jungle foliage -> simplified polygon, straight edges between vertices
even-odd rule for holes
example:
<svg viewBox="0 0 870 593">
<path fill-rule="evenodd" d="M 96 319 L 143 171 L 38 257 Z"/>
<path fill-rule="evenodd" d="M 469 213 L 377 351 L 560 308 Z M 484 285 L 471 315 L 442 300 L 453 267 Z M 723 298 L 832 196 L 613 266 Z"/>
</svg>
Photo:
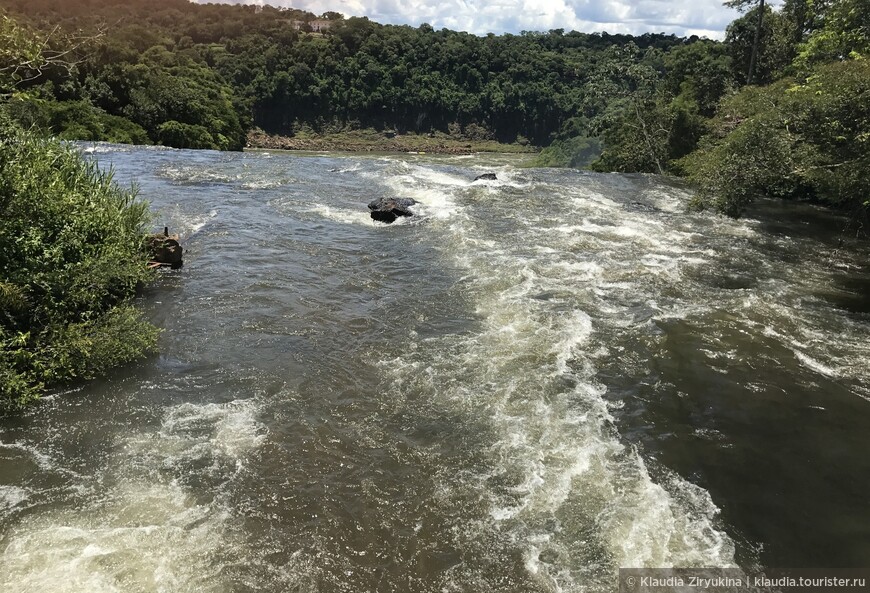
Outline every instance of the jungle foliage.
<svg viewBox="0 0 870 593">
<path fill-rule="evenodd" d="M 779 12 L 771 12 L 765 20 L 771 28 L 762 32 L 757 74 L 764 86 L 747 86 L 723 97 L 714 117 L 706 123 L 707 132 L 701 139 L 697 150 L 674 164 L 675 169 L 687 173 L 700 189 L 694 205 L 699 208 L 711 208 L 738 217 L 755 197 L 764 196 L 811 200 L 850 211 L 858 228 L 866 227 L 868 203 L 866 189 L 870 183 L 870 0 L 787 0 Z M 739 45 L 736 40 L 743 25 L 740 18 L 728 30 L 731 46 Z"/>
<path fill-rule="evenodd" d="M 150 142 L 175 146 L 239 149 L 252 125 L 271 133 L 290 135 L 301 129 L 324 131 L 365 128 L 399 132 L 433 132 L 546 146 L 557 140 L 570 140 L 582 123 L 582 132 L 591 135 L 588 123 L 610 100 L 593 82 L 605 78 L 615 48 L 625 48 L 632 59 L 644 59 L 661 74 L 662 56 L 672 48 L 695 45 L 707 47 L 721 44 L 661 34 L 636 36 L 554 31 L 480 36 L 429 27 L 384 26 L 363 18 L 347 18 L 331 12 L 332 27 L 324 33 L 313 33 L 307 23 L 316 16 L 296 9 L 193 3 L 183 0 L 31 0 L 0 0 L 0 9 L 47 37 L 58 24 L 66 34 L 103 32 L 98 39 L 77 51 L 73 68 L 47 68 L 18 89 L 28 95 L 20 111 L 22 121 L 59 134 L 76 125 L 57 115 L 62 110 L 54 103 L 89 103 L 97 112 L 86 119 L 97 122 L 70 131 L 67 136 L 123 136 L 132 130 L 115 130 L 102 114 L 125 118 L 146 132 Z"/>
</svg>

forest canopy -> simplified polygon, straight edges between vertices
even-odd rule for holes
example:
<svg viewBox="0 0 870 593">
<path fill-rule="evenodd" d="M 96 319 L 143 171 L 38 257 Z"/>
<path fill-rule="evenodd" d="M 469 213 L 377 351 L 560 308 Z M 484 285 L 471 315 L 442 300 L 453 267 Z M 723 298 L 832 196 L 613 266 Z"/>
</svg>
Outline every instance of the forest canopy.
<svg viewBox="0 0 870 593">
<path fill-rule="evenodd" d="M 660 34 L 633 36 L 556 31 L 480 36 L 422 25 L 418 27 L 381 25 L 364 18 L 347 18 L 332 12 L 332 27 L 323 33 L 312 32 L 309 24 L 316 16 L 302 11 L 266 7 L 193 4 L 184 0 L 71 0 L 61 3 L 45 0 L 0 0 L 0 7 L 23 24 L 48 34 L 58 24 L 67 32 L 105 33 L 83 52 L 73 69 L 49 68 L 25 85 L 28 97 L 18 108 L 18 118 L 60 134 L 76 124 L 53 102 L 89 104 L 95 111 L 72 133 L 91 140 L 114 131 L 105 114 L 125 118 L 147 134 L 149 141 L 177 145 L 182 138 L 191 140 L 189 147 L 241 148 L 246 130 L 255 125 L 271 133 L 292 134 L 296 128 L 370 127 L 405 132 L 456 132 L 513 143 L 521 138 L 546 147 L 558 136 L 587 130 L 587 119 L 597 114 L 607 98 L 588 84 L 601 76 L 613 47 L 628 49 L 635 57 L 650 51 L 658 55 L 676 46 L 709 42 Z M 210 141 L 202 136 L 202 127 L 209 131 Z"/>
</svg>

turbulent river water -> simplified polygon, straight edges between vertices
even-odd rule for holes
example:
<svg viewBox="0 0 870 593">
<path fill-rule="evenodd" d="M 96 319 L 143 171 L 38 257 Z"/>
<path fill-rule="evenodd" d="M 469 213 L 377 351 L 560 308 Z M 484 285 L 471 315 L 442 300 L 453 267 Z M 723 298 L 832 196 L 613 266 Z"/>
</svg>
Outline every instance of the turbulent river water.
<svg viewBox="0 0 870 593">
<path fill-rule="evenodd" d="M 741 221 L 684 212 L 690 192 L 658 178 L 518 168 L 516 158 L 205 152 L 82 144 L 81 149 L 153 205 L 155 227 L 181 233 L 186 249 L 185 268 L 162 274 L 141 300 L 151 319 L 164 329 L 159 356 L 47 399 L 25 415 L 0 423 L 0 591 L 15 592 L 492 592 L 615 591 L 617 568 L 682 566 L 805 567 L 867 566 L 870 558 L 870 343 L 868 247 L 839 233 L 844 221 L 814 208 L 764 204 Z M 365 203 L 381 196 L 415 197 L 418 215 L 390 226 L 370 221 Z M 497 172 L 498 181 L 471 181 L 487 170 Z"/>
</svg>

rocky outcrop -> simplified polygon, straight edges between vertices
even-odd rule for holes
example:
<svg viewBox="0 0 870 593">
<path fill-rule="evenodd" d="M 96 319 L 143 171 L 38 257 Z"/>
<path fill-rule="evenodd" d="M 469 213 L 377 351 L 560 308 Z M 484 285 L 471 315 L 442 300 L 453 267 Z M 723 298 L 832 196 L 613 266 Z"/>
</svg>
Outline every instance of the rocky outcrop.
<svg viewBox="0 0 870 593">
<path fill-rule="evenodd" d="M 484 180 L 497 180 L 497 177 L 495 173 L 485 173 L 476 177 L 473 181 Z"/>
<path fill-rule="evenodd" d="M 372 219 L 389 224 L 395 221 L 399 216 L 408 217 L 414 214 L 409 208 L 417 203 L 414 199 L 408 198 L 380 198 L 369 203 L 368 207 L 371 212 L 370 214 Z"/>
<path fill-rule="evenodd" d="M 148 266 L 152 268 L 163 267 L 170 267 L 174 269 L 180 268 L 183 264 L 183 250 L 180 244 L 180 239 L 178 235 L 170 235 L 168 232 L 168 227 L 164 227 L 164 232 L 151 235 L 146 238 L 146 245 L 149 252 L 149 262 Z"/>
</svg>

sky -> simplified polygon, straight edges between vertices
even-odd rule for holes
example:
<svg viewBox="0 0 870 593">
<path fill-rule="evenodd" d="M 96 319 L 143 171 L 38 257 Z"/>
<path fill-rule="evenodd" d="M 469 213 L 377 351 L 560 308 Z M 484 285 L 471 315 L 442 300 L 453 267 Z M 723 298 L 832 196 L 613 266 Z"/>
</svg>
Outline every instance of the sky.
<svg viewBox="0 0 870 593">
<path fill-rule="evenodd" d="M 383 24 L 407 24 L 415 27 L 427 22 L 436 29 L 445 28 L 482 35 L 491 32 L 496 34 L 559 29 L 595 32 L 642 34 L 646 32 L 673 33 L 682 36 L 696 35 L 713 39 L 723 39 L 726 25 L 740 15 L 736 11 L 723 6 L 721 0 L 219 0 L 227 3 L 240 4 L 268 4 L 274 6 L 287 6 L 309 11 L 318 15 L 328 11 L 340 12 L 346 16 L 364 16 Z"/>
</svg>

